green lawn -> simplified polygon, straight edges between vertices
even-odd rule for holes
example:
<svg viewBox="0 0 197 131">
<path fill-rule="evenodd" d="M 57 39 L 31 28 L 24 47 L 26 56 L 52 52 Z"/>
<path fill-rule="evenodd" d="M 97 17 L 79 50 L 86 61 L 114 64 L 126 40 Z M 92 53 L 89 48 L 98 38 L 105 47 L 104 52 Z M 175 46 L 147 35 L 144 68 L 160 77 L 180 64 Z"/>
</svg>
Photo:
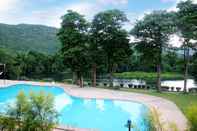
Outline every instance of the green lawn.
<svg viewBox="0 0 197 131">
<path fill-rule="evenodd" d="M 139 79 L 152 80 L 156 79 L 157 75 L 157 73 L 151 72 L 124 72 L 122 73 L 114 73 L 114 76 L 117 78 L 132 79 Z M 182 79 L 184 78 L 182 74 L 174 73 L 170 72 L 166 72 L 161 74 L 163 80 L 164 79 L 170 79 L 168 80 L 174 79 L 172 80 L 177 79 Z"/>
<path fill-rule="evenodd" d="M 172 101 L 181 109 L 184 114 L 186 113 L 187 108 L 193 104 L 197 105 L 197 94 L 186 94 L 174 92 L 171 92 L 159 93 L 154 90 L 147 90 L 133 89 L 121 88 L 120 90 L 124 91 L 133 92 L 146 94 L 160 97 L 165 98 Z"/>
</svg>

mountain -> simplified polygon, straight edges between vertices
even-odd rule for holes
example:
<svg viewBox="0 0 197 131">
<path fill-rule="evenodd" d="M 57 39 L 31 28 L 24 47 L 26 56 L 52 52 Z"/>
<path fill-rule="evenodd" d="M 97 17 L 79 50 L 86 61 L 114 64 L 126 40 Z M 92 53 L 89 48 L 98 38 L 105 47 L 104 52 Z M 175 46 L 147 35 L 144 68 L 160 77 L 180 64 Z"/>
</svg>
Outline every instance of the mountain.
<svg viewBox="0 0 197 131">
<path fill-rule="evenodd" d="M 60 47 L 60 43 L 57 38 L 56 35 L 58 30 L 57 28 L 40 25 L 36 25 L 22 24 L 16 25 L 0 24 L 0 46 L 1 48 L 5 48 L 11 50 L 15 52 L 20 51 L 35 51 L 50 54 L 57 52 Z"/>
</svg>

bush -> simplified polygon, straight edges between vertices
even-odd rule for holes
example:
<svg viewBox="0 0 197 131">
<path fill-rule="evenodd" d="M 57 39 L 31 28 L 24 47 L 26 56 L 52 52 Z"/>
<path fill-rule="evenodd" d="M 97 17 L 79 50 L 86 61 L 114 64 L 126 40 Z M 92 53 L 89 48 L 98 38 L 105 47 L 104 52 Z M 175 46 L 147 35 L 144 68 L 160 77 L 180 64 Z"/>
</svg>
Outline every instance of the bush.
<svg viewBox="0 0 197 131">
<path fill-rule="evenodd" d="M 125 79 L 136 79 L 143 80 L 152 81 L 156 80 L 157 76 L 157 73 L 153 72 L 125 72 L 121 73 L 114 73 L 114 75 L 116 78 Z M 178 79 L 182 79 L 184 78 L 183 75 L 177 73 L 167 72 L 163 72 L 161 75 L 162 79 L 165 80 Z"/>
<path fill-rule="evenodd" d="M 73 80 L 71 79 L 65 79 L 62 81 L 68 84 L 72 84 L 73 82 Z"/>
<path fill-rule="evenodd" d="M 0 119 L 1 131 L 51 131 L 57 123 L 57 119 L 58 117 L 57 113 L 53 107 L 54 103 L 53 97 L 50 95 L 45 95 L 44 93 L 40 92 L 39 94 L 31 93 L 27 96 L 23 93 L 25 92 L 20 92 L 17 97 L 15 106 L 8 106 L 8 107 L 7 113 L 0 117 Z"/>
<path fill-rule="evenodd" d="M 189 107 L 188 108 L 186 111 L 187 119 L 188 117 L 190 131 L 196 131 L 197 129 L 197 105 L 192 105 Z"/>
</svg>

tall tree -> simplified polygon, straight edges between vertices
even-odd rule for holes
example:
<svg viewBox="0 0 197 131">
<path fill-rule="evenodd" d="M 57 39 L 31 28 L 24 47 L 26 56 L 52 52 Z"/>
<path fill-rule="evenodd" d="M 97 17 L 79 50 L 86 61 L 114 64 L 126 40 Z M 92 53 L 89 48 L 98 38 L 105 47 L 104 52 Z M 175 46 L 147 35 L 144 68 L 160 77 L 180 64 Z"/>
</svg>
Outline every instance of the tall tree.
<svg viewBox="0 0 197 131">
<path fill-rule="evenodd" d="M 110 86 L 113 86 L 113 73 L 116 69 L 116 68 L 119 64 L 124 62 L 128 59 L 132 52 L 129 45 L 128 33 L 123 29 L 122 30 L 122 26 L 125 22 L 129 21 L 128 20 L 125 14 L 121 11 L 114 9 L 115 10 L 110 10 L 98 13 L 94 18 L 92 24 L 92 30 L 93 34 L 96 38 L 96 42 L 103 51 L 105 56 L 106 56 L 106 60 L 108 71 L 110 78 Z"/>
<path fill-rule="evenodd" d="M 76 12 L 69 10 L 68 10 L 66 14 L 63 17 L 62 15 L 62 20 L 61 27 L 59 31 L 58 36 L 62 44 L 62 49 L 61 47 L 62 54 L 64 57 L 64 63 L 77 75 L 78 83 L 81 86 L 79 87 L 83 87 L 83 75 L 86 70 L 87 70 L 88 64 L 88 54 L 87 50 L 89 45 L 88 44 L 88 24 L 84 17 Z"/>
<path fill-rule="evenodd" d="M 92 72 L 91 70 L 92 74 L 92 86 L 95 87 L 96 87 L 97 71 L 97 70 L 101 65 L 105 65 L 104 64 L 105 59 L 104 52 L 101 47 L 99 39 L 99 36 L 94 28 L 94 26 L 92 23 L 91 28 L 89 34 L 90 32 L 89 42 L 90 40 L 89 53 L 91 66 Z"/>
<path fill-rule="evenodd" d="M 196 81 L 197 79 L 197 53 L 195 53 L 192 58 L 192 65 L 191 63 L 192 67 L 191 65 L 192 69 L 191 67 L 191 72 L 195 79 Z"/>
<path fill-rule="evenodd" d="M 138 48 L 144 57 L 144 59 L 149 60 L 149 64 L 151 62 L 155 64 L 157 69 L 157 88 L 160 93 L 161 91 L 161 74 L 162 56 L 162 52 L 163 50 L 168 44 L 169 35 L 172 33 L 172 27 L 174 26 L 172 18 L 173 14 L 165 11 L 155 11 L 150 14 L 146 15 L 142 20 L 138 21 L 134 27 L 131 31 L 131 35 L 132 35 L 139 40 L 137 43 Z"/>
<path fill-rule="evenodd" d="M 176 6 L 180 9 L 179 10 L 177 13 L 177 22 L 178 31 L 180 32 L 181 36 L 184 40 L 182 47 L 183 47 L 184 53 L 184 66 L 185 70 L 184 75 L 184 91 L 186 94 L 187 90 L 187 81 L 188 77 L 189 61 L 191 47 L 192 48 L 197 46 L 193 44 L 195 43 L 190 42 L 192 41 L 190 40 L 196 39 L 196 32 L 197 34 L 196 27 L 196 23 L 194 21 L 195 16 L 196 18 L 197 10 L 197 5 L 191 2 L 193 1 L 189 0 L 188 1 L 182 2 L 181 2 Z"/>
</svg>

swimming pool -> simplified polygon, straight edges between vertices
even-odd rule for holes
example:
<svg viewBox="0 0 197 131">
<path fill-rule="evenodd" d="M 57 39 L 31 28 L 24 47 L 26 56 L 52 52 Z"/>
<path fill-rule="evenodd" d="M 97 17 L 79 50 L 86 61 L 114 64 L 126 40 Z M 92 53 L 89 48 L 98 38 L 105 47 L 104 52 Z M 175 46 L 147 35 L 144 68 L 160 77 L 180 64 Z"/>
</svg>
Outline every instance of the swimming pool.
<svg viewBox="0 0 197 131">
<path fill-rule="evenodd" d="M 9 86 L 8 88 L 4 88 L 0 89 L 0 106 L 3 107 L 9 103 L 14 102 L 16 96 L 22 89 L 25 93 L 29 93 L 30 91 L 37 92 L 44 91 L 44 92 L 53 94 L 55 98 L 55 109 L 60 113 L 59 121 L 61 125 L 68 125 L 72 127 L 87 128 L 99 129 L 101 131 L 125 131 L 129 130 L 125 127 L 126 122 L 130 119 L 137 130 L 144 131 L 148 131 L 148 122 L 146 121 L 146 117 L 148 110 L 146 106 L 142 104 L 134 102 L 123 101 L 115 100 L 111 100 L 105 99 L 107 100 L 91 99 L 84 99 L 71 96 L 65 93 L 63 89 L 58 87 L 43 86 L 39 86 L 23 84 L 19 84 L 17 85 Z M 3 108 L 1 108 L 0 111 L 3 111 Z"/>
</svg>

